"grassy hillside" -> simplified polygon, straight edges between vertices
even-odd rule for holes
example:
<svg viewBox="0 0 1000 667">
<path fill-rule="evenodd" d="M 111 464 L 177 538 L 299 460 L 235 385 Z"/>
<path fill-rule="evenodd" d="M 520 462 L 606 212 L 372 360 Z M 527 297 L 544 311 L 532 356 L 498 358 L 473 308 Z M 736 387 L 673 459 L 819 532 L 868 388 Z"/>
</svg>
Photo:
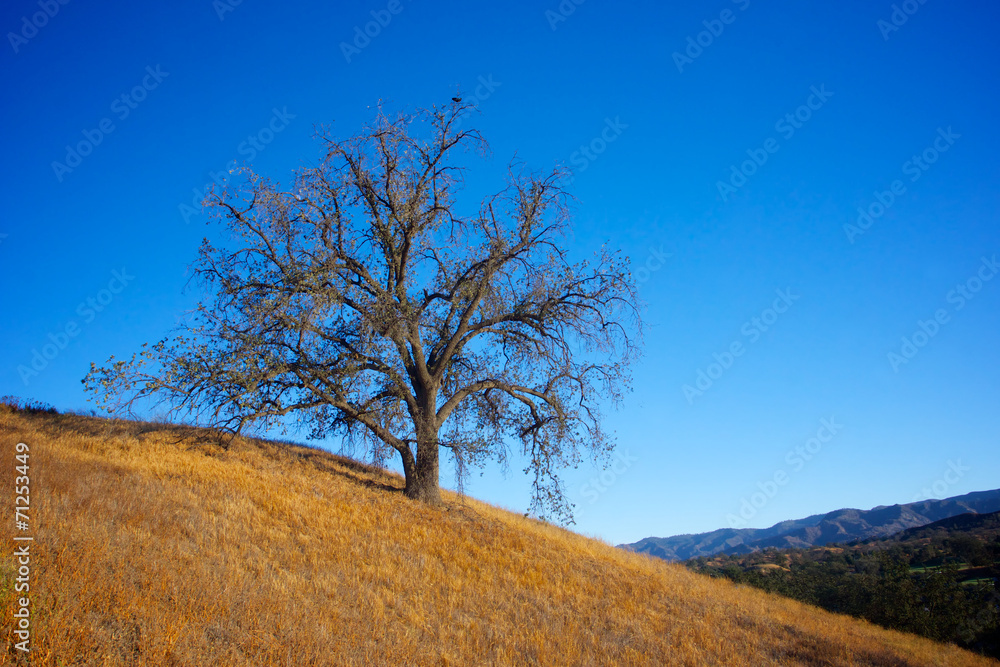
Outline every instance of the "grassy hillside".
<svg viewBox="0 0 1000 667">
<path fill-rule="evenodd" d="M 401 478 L 308 448 L 238 439 L 227 451 L 194 430 L 63 415 L 28 415 L 0 407 L 0 436 L 6 493 L 13 497 L 15 443 L 30 445 L 33 532 L 33 665 L 708 665 L 997 665 L 950 646 L 880 628 L 636 554 L 480 503 L 447 495 L 447 506 L 436 510 L 404 499 Z M 19 661 L 13 646 L 12 517 L 4 523 L 0 615 L 6 660 Z"/>
</svg>

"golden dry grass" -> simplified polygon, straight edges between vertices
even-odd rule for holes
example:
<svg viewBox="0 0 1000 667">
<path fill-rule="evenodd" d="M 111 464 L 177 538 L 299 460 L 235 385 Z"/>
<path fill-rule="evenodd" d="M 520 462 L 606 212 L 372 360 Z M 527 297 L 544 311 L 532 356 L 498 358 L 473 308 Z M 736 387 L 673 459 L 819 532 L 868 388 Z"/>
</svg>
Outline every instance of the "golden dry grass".
<svg viewBox="0 0 1000 667">
<path fill-rule="evenodd" d="M 446 494 L 446 507 L 432 508 L 404 499 L 401 478 L 314 449 L 239 439 L 227 450 L 206 442 L 199 431 L 63 415 L 23 415 L 0 406 L 3 484 L 12 498 L 14 447 L 18 441 L 30 444 L 33 531 L 33 665 L 886 665 L 996 665 L 994 661 L 917 637 L 889 631 L 747 588 L 715 580 L 481 503 Z M 12 647 L 12 518 L 4 523 L 0 604 L 6 661 L 20 659 Z"/>
</svg>

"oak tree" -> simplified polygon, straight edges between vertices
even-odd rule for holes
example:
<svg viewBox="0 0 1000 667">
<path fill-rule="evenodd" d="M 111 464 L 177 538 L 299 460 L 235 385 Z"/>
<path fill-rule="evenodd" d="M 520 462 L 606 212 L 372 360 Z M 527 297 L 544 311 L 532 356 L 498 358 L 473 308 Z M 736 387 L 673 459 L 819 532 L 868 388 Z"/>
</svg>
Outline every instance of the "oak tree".
<svg viewBox="0 0 1000 667">
<path fill-rule="evenodd" d="M 625 257 L 602 246 L 589 261 L 572 261 L 567 245 L 571 217 L 564 170 L 540 174 L 512 161 L 503 188 L 464 213 L 459 199 L 467 157 L 487 157 L 489 148 L 478 130 L 463 128 L 471 107 L 457 98 L 446 106 L 389 116 L 380 109 L 375 120 L 352 138 L 336 139 L 326 127 L 317 133 L 325 152 L 318 165 L 299 169 L 287 190 L 247 168 L 238 183 L 210 193 L 205 202 L 228 233 L 226 242 L 203 241 L 193 270 L 205 293 L 190 322 L 130 358 L 92 367 L 84 382 L 110 412 L 129 410 L 150 397 L 167 403 L 171 412 L 191 415 L 199 422 L 234 431 L 297 424 L 315 438 L 338 435 L 376 460 L 399 454 L 408 497 L 438 504 L 440 451 L 450 452 L 460 475 L 493 460 L 506 467 L 517 444 L 533 483 L 532 512 L 571 521 L 571 507 L 557 472 L 581 462 L 584 452 L 606 463 L 614 441 L 602 428 L 602 408 L 618 404 L 630 384 L 629 367 L 638 357 L 641 327 L 636 288 Z"/>
</svg>

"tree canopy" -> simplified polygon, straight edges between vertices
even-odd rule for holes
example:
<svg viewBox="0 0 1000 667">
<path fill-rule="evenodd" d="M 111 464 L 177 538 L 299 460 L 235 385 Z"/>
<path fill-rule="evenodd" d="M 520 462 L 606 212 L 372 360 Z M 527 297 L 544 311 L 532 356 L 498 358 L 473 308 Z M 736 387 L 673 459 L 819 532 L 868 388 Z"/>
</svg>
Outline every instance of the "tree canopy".
<svg viewBox="0 0 1000 667">
<path fill-rule="evenodd" d="M 571 521 L 571 509 L 558 470 L 580 463 L 585 453 L 605 463 L 614 441 L 602 428 L 603 408 L 617 405 L 630 385 L 629 368 L 639 355 L 642 328 L 636 288 L 626 256 L 602 246 L 589 261 L 573 261 L 566 246 L 572 218 L 562 169 L 540 174 L 512 161 L 504 187 L 464 214 L 458 199 L 463 183 L 462 155 L 489 156 L 488 144 L 477 130 L 465 128 L 470 106 L 457 98 L 445 106 L 388 116 L 380 109 L 375 120 L 352 138 L 336 139 L 326 127 L 317 131 L 324 159 L 297 171 L 288 190 L 247 168 L 237 183 L 211 192 L 204 202 L 230 233 L 227 243 L 203 241 L 193 269 L 205 296 L 190 322 L 128 359 L 92 367 L 84 382 L 109 411 L 129 410 L 150 396 L 166 402 L 172 411 L 233 432 L 274 427 L 291 419 L 315 438 L 338 435 L 379 462 L 396 452 L 401 458 L 408 497 L 439 503 L 439 451 L 449 451 L 461 476 L 493 460 L 506 467 L 517 442 L 533 480 L 532 512 Z"/>
</svg>

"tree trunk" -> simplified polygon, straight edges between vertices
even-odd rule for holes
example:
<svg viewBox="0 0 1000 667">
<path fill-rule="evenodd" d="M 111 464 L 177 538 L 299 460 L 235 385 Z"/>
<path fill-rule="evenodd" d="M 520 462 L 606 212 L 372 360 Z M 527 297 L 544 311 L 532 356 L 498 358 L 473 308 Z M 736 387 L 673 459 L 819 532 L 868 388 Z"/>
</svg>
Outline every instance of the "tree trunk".
<svg viewBox="0 0 1000 667">
<path fill-rule="evenodd" d="M 426 502 L 433 505 L 442 504 L 439 482 L 439 447 L 437 440 L 436 433 L 431 433 L 427 430 L 421 429 L 418 433 L 418 438 L 415 462 L 413 455 L 403 454 L 403 460 L 406 485 L 405 492 L 409 498 Z"/>
<path fill-rule="evenodd" d="M 416 481 L 417 475 L 415 458 L 410 448 L 409 444 L 404 444 L 405 449 L 399 450 L 402 458 L 404 472 L 405 486 L 405 492 L 408 497 L 415 498 Z"/>
</svg>

